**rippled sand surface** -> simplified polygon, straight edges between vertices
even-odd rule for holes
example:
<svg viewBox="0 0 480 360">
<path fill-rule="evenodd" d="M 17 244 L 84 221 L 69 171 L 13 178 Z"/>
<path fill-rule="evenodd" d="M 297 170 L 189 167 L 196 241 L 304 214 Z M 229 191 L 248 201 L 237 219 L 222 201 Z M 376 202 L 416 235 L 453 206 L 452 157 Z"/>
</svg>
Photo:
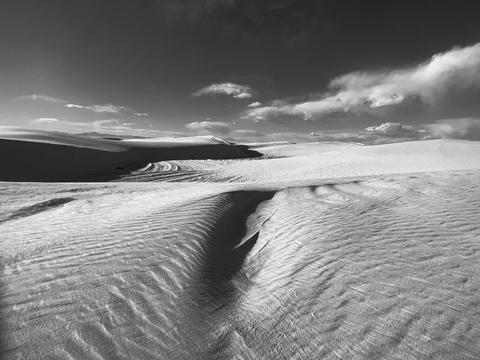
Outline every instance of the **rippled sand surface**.
<svg viewBox="0 0 480 360">
<path fill-rule="evenodd" d="M 125 176 L 123 182 L 93 183 L 0 183 L 1 310 L 2 359 L 238 359 L 476 359 L 480 357 L 480 177 L 474 156 L 458 167 L 475 164 L 468 169 L 445 168 L 441 171 L 392 171 L 381 174 L 373 168 L 360 174 L 352 170 L 344 177 L 325 173 L 322 179 L 319 154 L 312 157 L 311 171 L 293 180 L 293 174 L 283 180 L 278 174 L 288 170 L 276 164 L 280 161 L 303 170 L 305 156 L 288 153 L 285 158 L 252 160 L 207 160 L 152 163 Z M 350 169 L 360 169 L 359 159 L 350 161 Z M 269 169 L 279 169 L 266 181 Z M 143 177 L 155 182 L 137 182 Z"/>
</svg>

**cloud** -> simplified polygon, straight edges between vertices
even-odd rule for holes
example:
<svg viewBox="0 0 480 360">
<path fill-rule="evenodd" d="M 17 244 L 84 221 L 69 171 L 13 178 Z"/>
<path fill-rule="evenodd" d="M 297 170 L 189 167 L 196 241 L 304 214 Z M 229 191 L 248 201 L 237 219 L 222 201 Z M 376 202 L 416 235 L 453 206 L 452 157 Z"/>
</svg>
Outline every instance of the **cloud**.
<svg viewBox="0 0 480 360">
<path fill-rule="evenodd" d="M 97 113 L 112 113 L 117 114 L 123 111 L 128 109 L 127 107 L 110 104 L 98 105 L 91 105 L 87 106 L 78 104 L 70 103 L 64 105 L 65 107 L 73 109 L 84 109 Z"/>
<path fill-rule="evenodd" d="M 137 112 L 133 114 L 136 116 L 146 117 L 150 115 L 147 113 L 141 113 Z"/>
<path fill-rule="evenodd" d="M 200 122 L 192 122 L 185 125 L 186 128 L 191 130 L 198 131 L 205 133 L 213 132 L 214 133 L 219 133 L 225 135 L 231 132 L 232 123 L 230 123 L 215 121 L 202 121 Z"/>
<path fill-rule="evenodd" d="M 60 120 L 56 118 L 38 118 L 31 121 L 35 122 L 33 123 L 42 124 L 49 124 L 56 123 L 60 122 Z"/>
<path fill-rule="evenodd" d="M 387 122 L 381 124 L 378 126 L 373 126 L 365 128 L 364 131 L 367 134 L 377 135 L 389 137 L 417 138 L 426 138 L 430 137 L 427 131 L 423 129 L 416 129 L 412 126 L 400 124 L 400 123 Z"/>
<path fill-rule="evenodd" d="M 255 101 L 257 102 L 253 102 L 248 105 L 248 107 L 253 108 L 261 106 L 262 104 L 261 102 Z"/>
<path fill-rule="evenodd" d="M 99 113 L 119 113 L 126 108 L 123 106 L 119 106 L 111 104 L 106 104 L 104 105 L 95 105 L 87 106 L 86 109 Z"/>
<path fill-rule="evenodd" d="M 135 123 L 131 122 L 127 122 L 117 119 L 107 119 L 84 122 L 71 121 L 54 118 L 39 118 L 31 120 L 32 127 L 44 130 L 50 130 L 74 133 L 94 132 L 121 135 L 148 136 L 169 136 L 173 134 L 177 135 L 181 135 L 182 133 L 177 132 L 170 134 L 169 133 L 152 129 L 147 129 L 137 128 Z"/>
<path fill-rule="evenodd" d="M 63 105 L 68 108 L 81 109 L 87 108 L 85 106 L 77 104 L 68 103 L 68 104 Z"/>
<path fill-rule="evenodd" d="M 251 98 L 253 95 L 253 89 L 250 87 L 245 85 L 241 85 L 233 83 L 228 82 L 226 83 L 212 84 L 197 91 L 193 94 L 194 96 L 217 95 L 226 95 L 231 96 L 234 98 L 242 99 Z"/>
<path fill-rule="evenodd" d="M 399 123 L 388 122 L 373 126 L 368 127 L 362 130 L 324 131 L 312 131 L 309 133 L 296 131 L 270 132 L 265 131 L 262 133 L 258 131 L 254 130 L 233 129 L 228 135 L 235 140 L 247 142 L 268 142 L 285 141 L 298 143 L 311 142 L 351 142 L 367 144 L 378 144 L 418 140 L 425 140 L 434 138 L 439 136 L 434 136 L 423 126 L 414 126 L 406 125 Z"/>
<path fill-rule="evenodd" d="M 15 98 L 15 100 L 28 100 L 41 101 L 51 103 L 65 103 L 66 101 L 62 99 L 44 95 L 36 94 L 32 94 L 28 95 L 23 95 Z"/>
<path fill-rule="evenodd" d="M 429 60 L 416 66 L 393 70 L 373 71 L 357 71 L 334 78 L 329 85 L 329 91 L 319 96 L 312 96 L 311 100 L 297 103 L 285 101 L 278 101 L 266 106 L 252 109 L 246 112 L 245 117 L 258 120 L 270 119 L 286 115 L 300 116 L 306 119 L 320 119 L 326 115 L 338 112 L 369 112 L 386 107 L 390 107 L 404 103 L 412 99 L 417 99 L 425 104 L 433 106 L 450 92 L 463 90 L 480 85 L 480 43 L 471 46 L 460 48 L 455 48 L 449 51 L 433 55 Z"/>
<path fill-rule="evenodd" d="M 443 138 L 468 139 L 469 140 L 480 140 L 480 119 L 474 118 L 459 118 L 455 119 L 447 119 L 439 120 L 434 123 L 423 125 L 434 137 Z"/>
</svg>

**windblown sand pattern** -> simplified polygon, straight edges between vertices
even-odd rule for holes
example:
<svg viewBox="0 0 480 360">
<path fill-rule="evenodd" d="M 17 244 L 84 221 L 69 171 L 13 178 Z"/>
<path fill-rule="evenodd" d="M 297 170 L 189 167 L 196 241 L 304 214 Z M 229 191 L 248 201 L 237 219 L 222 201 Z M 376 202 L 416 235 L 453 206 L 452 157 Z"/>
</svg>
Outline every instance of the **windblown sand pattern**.
<svg viewBox="0 0 480 360">
<path fill-rule="evenodd" d="M 479 172 L 471 171 L 412 176 L 387 176 L 313 186 L 246 190 L 234 185 L 216 187 L 191 184 L 175 191 L 173 185 L 116 184 L 44 186 L 3 184 L 2 189 L 12 215 L 1 224 L 2 248 L 9 249 L 3 256 L 2 279 L 3 283 L 2 310 L 5 358 L 125 359 L 188 358 L 413 358 L 475 359 L 480 354 L 479 303 L 480 226 L 478 219 L 480 210 Z M 37 209 L 34 205 L 25 206 L 26 198 L 15 194 L 35 193 L 37 204 L 54 204 L 43 211 L 21 211 L 13 209 Z"/>
</svg>

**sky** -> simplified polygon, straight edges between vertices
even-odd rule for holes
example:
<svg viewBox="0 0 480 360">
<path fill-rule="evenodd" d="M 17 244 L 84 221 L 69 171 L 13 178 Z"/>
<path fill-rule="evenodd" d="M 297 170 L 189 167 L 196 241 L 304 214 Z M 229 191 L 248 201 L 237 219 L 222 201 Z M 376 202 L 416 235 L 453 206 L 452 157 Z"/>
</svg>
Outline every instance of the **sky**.
<svg viewBox="0 0 480 360">
<path fill-rule="evenodd" d="M 172 136 L 210 134 L 247 141 L 305 140 L 388 141 L 384 139 L 456 138 L 480 140 L 480 4 L 475 1 L 454 1 L 238 0 L 1 0 L 0 8 L 0 125 L 78 133 L 91 132 L 145 136 Z"/>
</svg>

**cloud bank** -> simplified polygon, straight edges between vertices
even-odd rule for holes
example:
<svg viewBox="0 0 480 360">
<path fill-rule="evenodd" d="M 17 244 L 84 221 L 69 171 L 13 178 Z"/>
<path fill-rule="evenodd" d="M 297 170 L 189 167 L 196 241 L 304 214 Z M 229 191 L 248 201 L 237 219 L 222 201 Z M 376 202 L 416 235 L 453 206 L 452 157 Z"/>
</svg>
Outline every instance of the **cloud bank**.
<svg viewBox="0 0 480 360">
<path fill-rule="evenodd" d="M 241 85 L 229 82 L 224 83 L 212 84 L 206 87 L 200 89 L 193 94 L 194 96 L 217 95 L 224 95 L 231 96 L 238 99 L 245 99 L 253 97 L 253 89 L 250 87 L 245 85 Z"/>
<path fill-rule="evenodd" d="M 418 65 L 401 69 L 377 71 L 357 71 L 334 78 L 330 83 L 328 92 L 319 96 L 315 96 L 309 101 L 294 103 L 278 100 L 267 106 L 247 110 L 245 117 L 256 120 L 273 119 L 282 115 L 301 116 L 305 119 L 319 119 L 328 114 L 339 112 L 357 112 L 372 111 L 376 109 L 398 105 L 406 102 L 411 99 L 418 99 L 428 105 L 434 105 L 448 93 L 452 91 L 458 91 L 480 85 L 480 43 L 471 46 L 460 48 L 455 48 L 449 51 L 436 54 L 427 61 Z"/>
</svg>

